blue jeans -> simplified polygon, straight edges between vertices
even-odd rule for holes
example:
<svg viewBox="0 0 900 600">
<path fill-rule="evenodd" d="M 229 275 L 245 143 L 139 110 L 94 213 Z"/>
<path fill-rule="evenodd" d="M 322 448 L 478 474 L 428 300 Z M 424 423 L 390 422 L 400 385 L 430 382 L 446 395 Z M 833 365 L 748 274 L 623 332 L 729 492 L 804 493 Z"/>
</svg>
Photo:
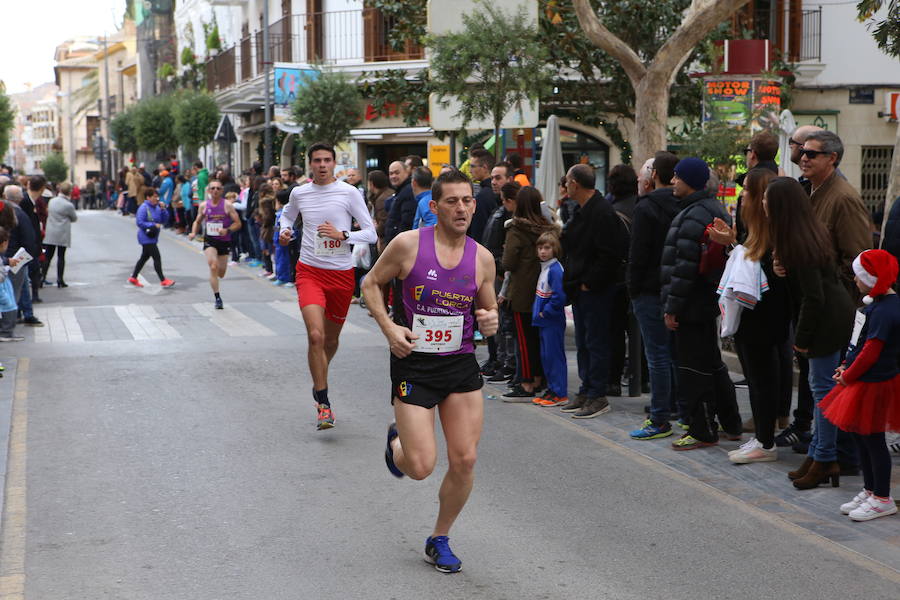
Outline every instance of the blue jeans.
<svg viewBox="0 0 900 600">
<path fill-rule="evenodd" d="M 247 228 L 249 232 L 249 237 L 250 249 L 249 253 L 251 259 L 257 260 L 261 260 L 261 251 L 259 237 L 259 226 L 254 218 L 250 217 L 247 221 Z"/>
<path fill-rule="evenodd" d="M 572 302 L 575 330 L 578 372 L 581 382 L 579 394 L 589 397 L 602 397 L 606 395 L 610 356 L 609 336 L 612 307 L 615 290 L 615 285 L 601 291 L 589 291 L 579 290 Z"/>
<path fill-rule="evenodd" d="M 29 269 L 27 265 L 21 269 L 15 274 L 10 274 L 14 292 L 19 309 L 25 318 L 29 318 L 33 317 L 33 307 L 31 295 L 31 288 L 29 278 Z"/>
<path fill-rule="evenodd" d="M 808 456 L 819 462 L 831 462 L 837 460 L 837 427 L 827 420 L 822 414 L 818 404 L 834 386 L 835 382 L 832 377 L 840 361 L 840 351 L 828 355 L 809 359 L 809 381 L 814 403 L 814 419 L 815 427 L 808 451 Z"/>
<path fill-rule="evenodd" d="M 651 398 L 651 405 L 650 419 L 656 425 L 664 425 L 670 418 L 674 400 L 674 383 L 676 375 L 672 358 L 671 335 L 664 322 L 662 306 L 659 296 L 649 295 L 642 295 L 632 299 L 633 311 L 639 325 L 650 376 Z"/>
</svg>

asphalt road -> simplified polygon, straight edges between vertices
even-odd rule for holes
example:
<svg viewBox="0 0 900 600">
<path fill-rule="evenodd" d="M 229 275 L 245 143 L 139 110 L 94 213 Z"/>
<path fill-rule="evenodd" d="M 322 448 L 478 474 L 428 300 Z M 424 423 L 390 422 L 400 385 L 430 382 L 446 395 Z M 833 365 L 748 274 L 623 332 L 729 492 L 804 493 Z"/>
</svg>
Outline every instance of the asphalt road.
<svg viewBox="0 0 900 600">
<path fill-rule="evenodd" d="M 384 431 L 392 413 L 388 400 L 387 351 L 378 329 L 359 307 L 353 307 L 329 383 L 338 427 L 316 432 L 303 329 L 293 290 L 272 287 L 248 267 L 231 267 L 221 290 L 227 309 L 214 313 L 199 247 L 165 232 L 160 243 L 167 276 L 178 282 L 172 290 L 161 290 L 149 264 L 143 274 L 153 284 L 139 291 L 124 283 L 139 253 L 133 221 L 110 213 L 80 213 L 67 259 L 68 289 L 45 288 L 39 314 L 49 326 L 25 331 L 26 342 L 0 345 L 7 376 L 0 381 L 0 428 L 11 422 L 0 555 L 0 598 L 157 600 L 268 599 L 593 599 L 846 598 L 895 599 L 900 597 L 900 516 L 852 526 L 833 511 L 857 491 L 859 479 L 844 480 L 843 487 L 795 494 L 781 473 L 800 460 L 732 468 L 723 457 L 729 446 L 687 453 L 671 453 L 666 442 L 629 442 L 623 432 L 638 422 L 642 400 L 616 400 L 611 414 L 586 422 L 575 422 L 552 410 L 488 399 L 474 493 L 450 538 L 465 567 L 459 575 L 441 575 L 422 561 L 422 548 L 436 515 L 437 476 L 423 482 L 393 479 L 383 464 Z"/>
</svg>

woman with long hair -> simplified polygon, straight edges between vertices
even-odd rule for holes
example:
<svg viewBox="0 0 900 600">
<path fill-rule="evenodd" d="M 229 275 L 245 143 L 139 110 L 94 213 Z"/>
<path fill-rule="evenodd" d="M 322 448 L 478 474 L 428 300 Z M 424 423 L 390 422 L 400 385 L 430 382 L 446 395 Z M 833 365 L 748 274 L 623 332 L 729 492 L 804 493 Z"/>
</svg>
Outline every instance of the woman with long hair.
<svg viewBox="0 0 900 600">
<path fill-rule="evenodd" d="M 542 233 L 559 230 L 543 216 L 541 210 L 542 197 L 539 191 L 531 186 L 524 186 L 516 195 L 514 212 L 507 231 L 502 263 L 503 269 L 511 274 L 506 296 L 514 319 L 518 349 L 518 372 L 520 380 L 504 397 L 510 401 L 521 401 L 530 402 L 541 389 L 542 371 L 539 332 L 532 325 L 532 311 L 536 286 L 540 271 L 540 263 L 536 251 L 536 242 Z"/>
<path fill-rule="evenodd" d="M 792 369 L 789 361 L 787 371 L 783 370 L 782 347 L 789 341 L 790 307 L 786 282 L 775 274 L 773 267 L 771 232 L 763 205 L 764 192 L 776 174 L 764 169 L 755 169 L 748 172 L 744 185 L 741 216 L 747 235 L 743 245 L 745 260 L 758 263 L 768 282 L 768 290 L 763 293 L 753 310 L 743 310 L 735 340 L 748 384 L 755 436 L 729 455 L 730 461 L 739 464 L 777 460 L 777 453 L 774 440 L 779 400 L 784 384 L 789 390 L 792 384 Z"/>
<path fill-rule="evenodd" d="M 264 183 L 259 186 L 258 194 L 259 200 L 254 216 L 258 227 L 263 266 L 263 270 L 260 276 L 270 277 L 274 271 L 272 260 L 275 248 L 272 241 L 275 224 L 275 193 L 272 186 L 268 183 Z"/>
<path fill-rule="evenodd" d="M 840 354 L 850 338 L 854 317 L 854 302 L 840 281 L 835 254 L 828 232 L 813 212 L 810 200 L 800 184 L 792 178 L 776 177 L 767 186 L 763 203 L 768 219 L 770 240 L 773 246 L 775 266 L 783 268 L 796 313 L 795 350 L 809 358 L 809 382 L 816 405 L 835 385 L 833 375 L 840 362 Z M 817 405 L 814 411 L 815 428 L 806 459 L 802 466 L 788 474 L 797 489 L 811 489 L 830 479 L 834 487 L 838 487 L 840 471 L 837 461 L 837 428 L 824 417 Z"/>
</svg>

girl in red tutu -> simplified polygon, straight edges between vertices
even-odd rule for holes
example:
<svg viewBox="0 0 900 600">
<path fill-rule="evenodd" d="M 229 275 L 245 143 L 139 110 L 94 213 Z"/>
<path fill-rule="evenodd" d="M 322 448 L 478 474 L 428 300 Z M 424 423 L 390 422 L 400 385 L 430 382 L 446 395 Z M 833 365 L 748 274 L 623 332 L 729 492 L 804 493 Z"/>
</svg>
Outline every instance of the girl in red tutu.
<svg viewBox="0 0 900 600">
<path fill-rule="evenodd" d="M 864 479 L 864 489 L 849 502 L 841 505 L 841 511 L 855 521 L 864 521 L 897 513 L 897 507 L 890 495 L 891 459 L 885 440 L 885 431 L 900 431 L 900 370 L 897 365 L 900 354 L 900 298 L 891 288 L 898 275 L 898 262 L 891 254 L 883 250 L 869 250 L 860 254 L 853 262 L 856 285 L 865 295 L 865 306 L 861 311 L 865 318 L 861 331 L 845 361 L 835 372 L 834 378 L 838 385 L 818 404 L 824 416 L 838 428 L 852 433 L 858 447 Z"/>
</svg>

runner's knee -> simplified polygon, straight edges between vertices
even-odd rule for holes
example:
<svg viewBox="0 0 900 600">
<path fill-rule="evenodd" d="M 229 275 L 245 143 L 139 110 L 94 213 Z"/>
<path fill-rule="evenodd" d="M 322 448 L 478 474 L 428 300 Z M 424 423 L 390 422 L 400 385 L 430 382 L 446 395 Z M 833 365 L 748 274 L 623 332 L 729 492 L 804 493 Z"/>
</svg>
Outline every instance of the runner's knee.
<svg viewBox="0 0 900 600">
<path fill-rule="evenodd" d="M 449 466 L 449 470 L 461 474 L 471 474 L 474 470 L 477 459 L 477 450 L 473 448 L 472 450 L 460 453 L 450 453 L 448 457 Z"/>
<path fill-rule="evenodd" d="M 319 329 L 310 329 L 308 332 L 308 343 L 309 347 L 325 348 L 325 336 L 323 331 Z"/>
<path fill-rule="evenodd" d="M 436 464 L 436 458 L 424 457 L 418 457 L 408 456 L 404 454 L 404 461 L 403 465 L 405 474 L 414 480 L 425 480 L 433 471 Z"/>
</svg>

